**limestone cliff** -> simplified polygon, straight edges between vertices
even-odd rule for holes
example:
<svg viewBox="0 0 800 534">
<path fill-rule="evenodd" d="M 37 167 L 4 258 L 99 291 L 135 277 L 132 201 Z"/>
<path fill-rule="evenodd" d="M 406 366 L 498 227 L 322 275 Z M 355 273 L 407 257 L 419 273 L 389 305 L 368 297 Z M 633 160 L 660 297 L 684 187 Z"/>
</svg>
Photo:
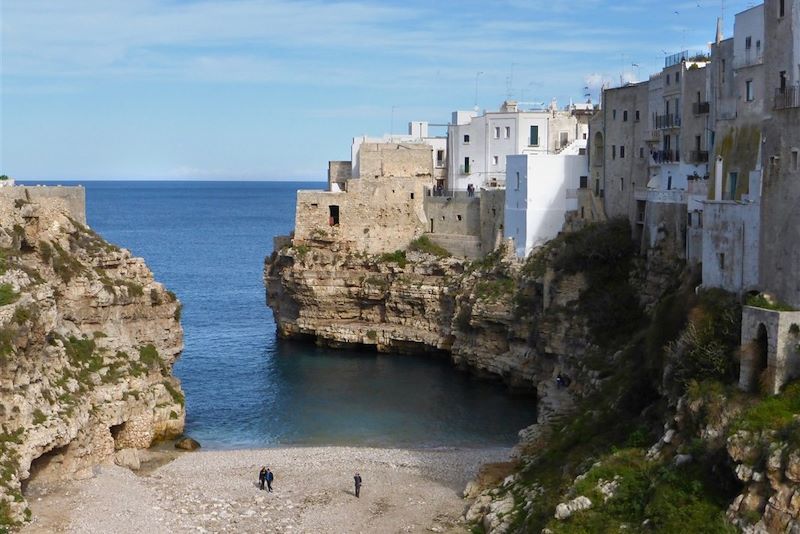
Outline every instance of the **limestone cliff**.
<svg viewBox="0 0 800 534">
<path fill-rule="evenodd" d="M 0 195 L 0 528 L 29 516 L 22 493 L 28 478 L 39 470 L 42 477 L 91 477 L 93 465 L 104 462 L 136 463 L 136 450 L 181 433 L 184 422 L 183 394 L 170 369 L 183 348 L 179 301 L 155 280 L 143 260 L 108 243 L 73 218 L 58 199 L 27 200 Z"/>
</svg>

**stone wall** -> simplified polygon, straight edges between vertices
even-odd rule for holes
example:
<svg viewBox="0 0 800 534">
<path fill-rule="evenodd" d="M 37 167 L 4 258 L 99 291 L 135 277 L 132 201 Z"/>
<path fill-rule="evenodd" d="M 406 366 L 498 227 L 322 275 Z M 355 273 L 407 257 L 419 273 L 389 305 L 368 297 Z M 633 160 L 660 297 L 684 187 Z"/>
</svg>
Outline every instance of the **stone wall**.
<svg viewBox="0 0 800 534">
<path fill-rule="evenodd" d="M 294 244 L 301 244 L 306 241 L 319 240 L 324 242 L 345 244 L 353 249 L 374 254 L 403 249 L 426 230 L 426 217 L 423 208 L 425 189 L 431 187 L 431 177 L 396 178 L 392 177 L 376 177 L 368 179 L 352 179 L 347 181 L 347 192 L 298 191 L 296 214 Z M 338 221 L 334 218 L 338 212 Z"/>
<path fill-rule="evenodd" d="M 65 210 L 75 220 L 85 225 L 86 223 L 85 196 L 85 190 L 83 186 L 25 186 L 17 185 L 12 187 L 5 187 L 0 190 L 0 195 L 6 198 L 23 200 L 32 202 L 36 202 L 40 200 L 49 201 L 56 203 Z"/>
<path fill-rule="evenodd" d="M 462 197 L 426 196 L 424 202 L 424 208 L 429 225 L 428 231 L 437 234 L 457 234 L 475 236 L 479 236 L 481 223 L 480 198 L 476 197 Z"/>
<path fill-rule="evenodd" d="M 364 143 L 360 146 L 359 155 L 359 177 L 363 179 L 370 178 L 395 176 L 400 177 L 424 177 L 433 178 L 433 162 L 432 147 L 426 144 L 416 143 Z"/>
<path fill-rule="evenodd" d="M 763 327 L 762 334 L 766 333 L 766 345 L 767 349 L 766 364 L 769 393 L 777 394 L 783 386 L 792 379 L 800 377 L 800 354 L 798 350 L 800 339 L 800 312 L 783 312 L 748 306 L 743 306 L 741 340 L 743 349 L 740 369 L 739 388 L 750 392 L 758 387 L 763 369 L 759 362 L 760 355 L 758 349 L 759 329 Z"/>
<path fill-rule="evenodd" d="M 328 161 L 328 180 L 329 190 L 334 191 L 338 189 L 341 190 L 345 190 L 346 186 L 346 181 L 352 177 L 352 161 Z"/>
<path fill-rule="evenodd" d="M 481 248 L 484 253 L 489 253 L 495 250 L 503 241 L 505 198 L 506 189 L 488 189 L 481 190 L 480 199 L 480 238 Z"/>
<path fill-rule="evenodd" d="M 718 287 L 736 293 L 756 287 L 758 283 L 758 258 L 759 236 L 758 228 L 760 207 L 758 203 L 742 203 L 729 201 L 713 202 L 704 202 L 702 237 L 702 279 L 704 287 Z"/>
</svg>

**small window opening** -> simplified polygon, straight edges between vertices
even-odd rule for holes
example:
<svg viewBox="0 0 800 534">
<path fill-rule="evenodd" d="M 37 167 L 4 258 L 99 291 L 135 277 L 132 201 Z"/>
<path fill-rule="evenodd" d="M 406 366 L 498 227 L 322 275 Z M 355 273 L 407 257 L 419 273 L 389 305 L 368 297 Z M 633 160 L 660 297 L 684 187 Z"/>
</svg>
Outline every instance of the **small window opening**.
<svg viewBox="0 0 800 534">
<path fill-rule="evenodd" d="M 329 226 L 338 226 L 340 222 L 340 211 L 338 205 L 329 205 Z"/>
<path fill-rule="evenodd" d="M 457 215 L 457 219 L 458 221 L 462 221 L 462 215 L 458 214 L 460 215 Z"/>
</svg>

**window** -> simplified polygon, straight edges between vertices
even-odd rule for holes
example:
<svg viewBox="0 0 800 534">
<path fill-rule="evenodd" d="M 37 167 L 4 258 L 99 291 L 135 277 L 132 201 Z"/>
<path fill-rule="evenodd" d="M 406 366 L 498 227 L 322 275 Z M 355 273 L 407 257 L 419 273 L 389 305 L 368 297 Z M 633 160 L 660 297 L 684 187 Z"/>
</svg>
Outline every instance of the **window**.
<svg viewBox="0 0 800 534">
<path fill-rule="evenodd" d="M 671 81 L 671 78 L 668 74 L 666 77 L 666 85 L 670 85 Z"/>
<path fill-rule="evenodd" d="M 519 191 L 520 187 L 520 173 L 518 172 L 516 172 L 516 191 Z"/>
<path fill-rule="evenodd" d="M 757 53 L 759 53 L 761 48 L 761 42 L 762 41 L 758 40 L 756 42 L 756 49 Z"/>
<path fill-rule="evenodd" d="M 786 89 L 786 84 L 787 80 L 786 71 L 780 71 L 779 75 L 780 79 L 780 82 L 779 89 L 781 93 L 784 93 Z"/>
<path fill-rule="evenodd" d="M 612 145 L 612 159 L 616 159 L 616 145 Z"/>
<path fill-rule="evenodd" d="M 579 187 L 582 189 L 586 189 L 588 186 L 588 176 L 580 176 L 579 181 Z"/>
<path fill-rule="evenodd" d="M 469 144 L 470 142 L 470 136 L 469 134 L 465 134 L 463 137 L 463 140 L 464 144 Z"/>
<path fill-rule="evenodd" d="M 616 118 L 616 109 L 612 109 L 612 120 L 615 120 Z"/>
<path fill-rule="evenodd" d="M 738 179 L 738 172 L 729 172 L 727 194 L 724 200 L 734 200 L 736 192 Z"/>
<path fill-rule="evenodd" d="M 329 205 L 329 226 L 338 226 L 340 221 L 340 211 L 338 205 Z"/>
<path fill-rule="evenodd" d="M 414 200 L 415 196 L 416 195 L 412 192 L 411 194 L 410 192 L 410 199 L 413 200 Z"/>
<path fill-rule="evenodd" d="M 640 147 L 639 156 L 639 158 L 644 158 L 644 147 Z"/>
<path fill-rule="evenodd" d="M 745 83 L 745 91 L 746 101 L 750 102 L 754 100 L 753 93 L 753 81 L 748 79 Z"/>
<path fill-rule="evenodd" d="M 624 189 L 624 178 L 620 178 L 620 191 L 623 191 Z"/>
<path fill-rule="evenodd" d="M 437 165 L 441 166 L 444 162 L 444 150 L 437 150 L 437 155 L 436 157 Z"/>
<path fill-rule="evenodd" d="M 745 48 L 746 50 L 750 50 L 752 46 L 752 40 L 751 36 L 747 36 L 745 40 Z"/>
<path fill-rule="evenodd" d="M 780 17 L 784 17 L 785 15 L 785 0 L 779 0 L 778 3 L 778 16 Z"/>
<path fill-rule="evenodd" d="M 640 120 L 640 112 L 641 111 L 637 110 L 635 112 L 635 122 L 639 122 Z"/>
<path fill-rule="evenodd" d="M 495 155 L 496 156 L 492 156 L 492 161 L 493 165 L 498 165 L 499 161 L 499 157 Z"/>
<path fill-rule="evenodd" d="M 627 110 L 623 110 L 623 122 L 627 122 L 628 120 L 628 112 Z"/>
<path fill-rule="evenodd" d="M 675 82 L 677 85 L 680 81 L 680 71 L 679 71 L 675 73 Z"/>
<path fill-rule="evenodd" d="M 792 171 L 797 171 L 799 167 L 798 166 L 800 162 L 798 161 L 800 157 L 800 150 L 796 149 L 793 149 L 791 155 L 791 167 Z"/>
<path fill-rule="evenodd" d="M 458 214 L 457 216 L 457 220 L 460 221 L 462 221 L 462 215 Z"/>
<path fill-rule="evenodd" d="M 470 172 L 470 159 L 469 157 L 465 157 L 464 160 L 464 166 L 463 164 L 464 170 L 464 174 L 469 174 Z"/>
<path fill-rule="evenodd" d="M 538 125 L 531 125 L 530 128 L 530 133 L 529 146 L 539 146 L 539 140 Z"/>
<path fill-rule="evenodd" d="M 561 148 L 566 147 L 569 143 L 569 133 L 566 131 L 561 131 L 563 132 L 559 132 L 559 145 Z"/>
<path fill-rule="evenodd" d="M 687 226 L 690 227 L 692 226 L 692 214 L 693 213 L 689 212 L 687 214 Z"/>
<path fill-rule="evenodd" d="M 620 157 L 621 159 L 625 157 L 625 149 L 624 145 L 621 145 L 620 148 Z"/>
<path fill-rule="evenodd" d="M 722 59 L 721 64 L 721 82 L 725 84 L 726 59 Z"/>
<path fill-rule="evenodd" d="M 498 126 L 499 127 L 494 127 L 494 131 L 493 135 L 494 139 L 499 139 L 500 137 L 500 127 Z"/>
<path fill-rule="evenodd" d="M 511 128 L 508 126 L 506 126 L 504 130 L 504 138 L 508 139 L 509 137 L 510 139 Z"/>
<path fill-rule="evenodd" d="M 719 267 L 720 271 L 725 269 L 725 254 L 723 253 L 719 253 L 718 256 Z"/>
</svg>

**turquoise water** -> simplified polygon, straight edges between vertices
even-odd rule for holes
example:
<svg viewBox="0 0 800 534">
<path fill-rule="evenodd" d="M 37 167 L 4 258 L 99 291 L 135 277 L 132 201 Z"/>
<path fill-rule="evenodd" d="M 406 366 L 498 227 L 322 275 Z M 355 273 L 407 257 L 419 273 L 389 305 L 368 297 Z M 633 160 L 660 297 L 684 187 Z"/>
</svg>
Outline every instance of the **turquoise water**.
<svg viewBox="0 0 800 534">
<path fill-rule="evenodd" d="M 476 379 L 451 367 L 447 360 L 433 356 L 378 355 L 374 352 L 321 349 L 309 344 L 278 340 L 270 310 L 266 307 L 262 277 L 264 257 L 272 252 L 272 236 L 289 233 L 293 226 L 296 189 L 319 188 L 323 184 L 259 182 L 86 182 L 88 223 L 109 240 L 145 258 L 158 280 L 177 293 L 184 305 L 185 350 L 175 369 L 187 396 L 187 432 L 209 448 L 238 448 L 294 444 L 427 447 L 509 445 L 516 442 L 516 431 L 535 421 L 535 403 L 531 397 L 512 397 L 502 385 Z"/>
</svg>

